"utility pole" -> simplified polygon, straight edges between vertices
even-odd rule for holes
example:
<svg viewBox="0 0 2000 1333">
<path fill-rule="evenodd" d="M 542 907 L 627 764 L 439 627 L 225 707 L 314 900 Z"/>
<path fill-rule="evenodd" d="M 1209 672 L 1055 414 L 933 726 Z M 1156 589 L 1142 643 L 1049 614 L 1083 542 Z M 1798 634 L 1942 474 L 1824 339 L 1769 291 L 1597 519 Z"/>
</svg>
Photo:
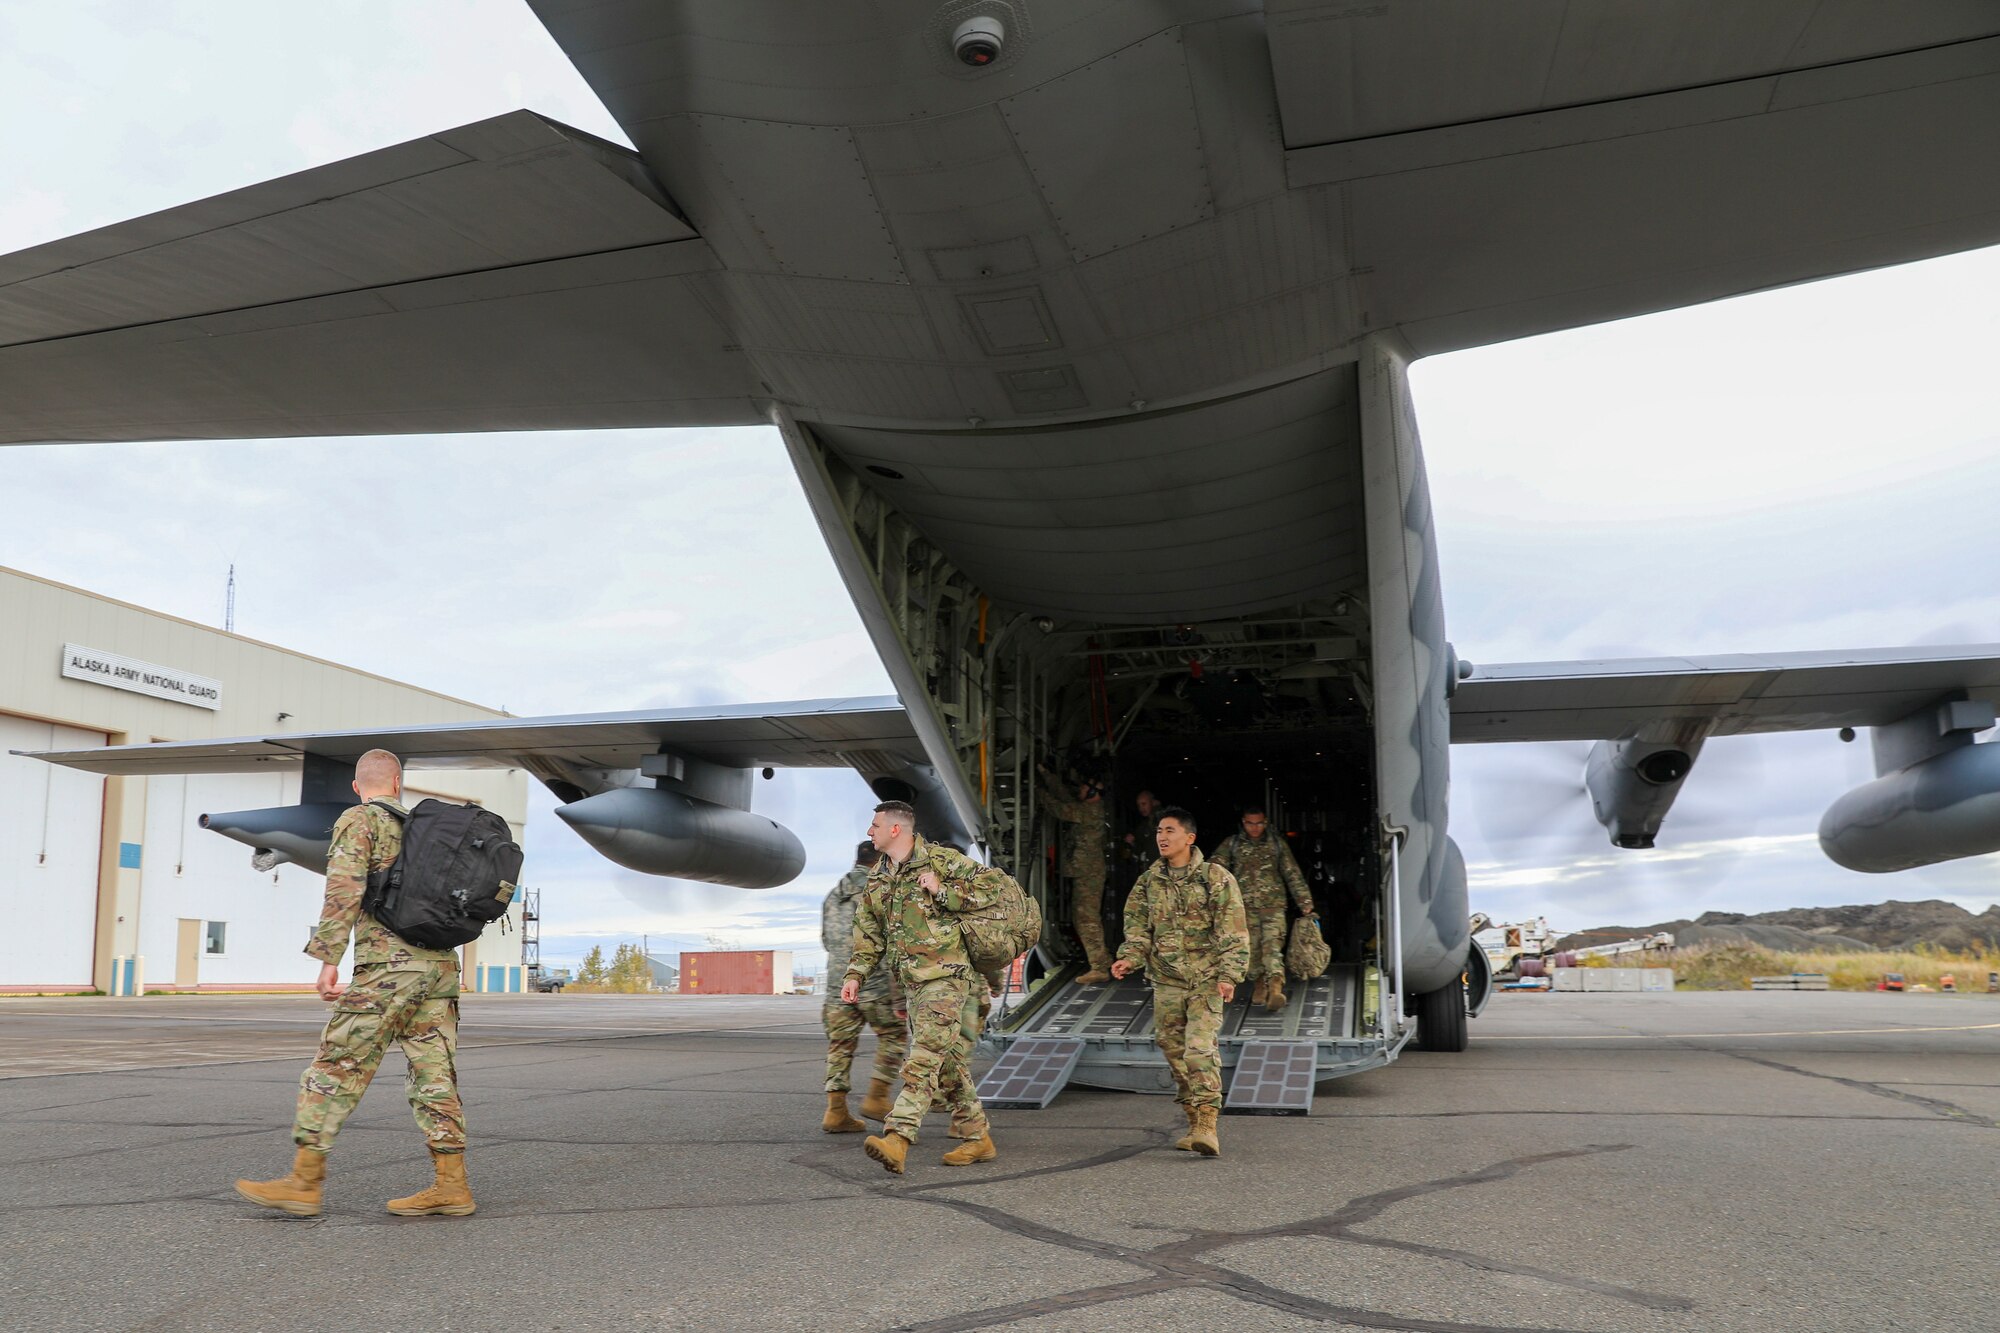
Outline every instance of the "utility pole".
<svg viewBox="0 0 2000 1333">
<path fill-rule="evenodd" d="M 234 633 L 235 586 L 236 585 L 233 562 L 229 565 L 226 589 L 225 616 L 225 632 Z"/>
</svg>

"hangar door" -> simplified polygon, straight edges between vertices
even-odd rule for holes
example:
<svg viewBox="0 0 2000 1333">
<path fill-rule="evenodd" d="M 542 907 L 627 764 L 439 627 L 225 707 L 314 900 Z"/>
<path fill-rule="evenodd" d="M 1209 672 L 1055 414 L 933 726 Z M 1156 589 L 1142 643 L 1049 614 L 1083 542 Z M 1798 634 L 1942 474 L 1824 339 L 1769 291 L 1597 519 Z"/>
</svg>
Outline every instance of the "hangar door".
<svg viewBox="0 0 2000 1333">
<path fill-rule="evenodd" d="M 105 734 L 0 714 L 0 915 L 0 987 L 30 986 L 87 990 L 92 982 L 104 801 L 104 778 L 13 755 L 9 751 L 83 748 L 105 744 Z"/>
</svg>

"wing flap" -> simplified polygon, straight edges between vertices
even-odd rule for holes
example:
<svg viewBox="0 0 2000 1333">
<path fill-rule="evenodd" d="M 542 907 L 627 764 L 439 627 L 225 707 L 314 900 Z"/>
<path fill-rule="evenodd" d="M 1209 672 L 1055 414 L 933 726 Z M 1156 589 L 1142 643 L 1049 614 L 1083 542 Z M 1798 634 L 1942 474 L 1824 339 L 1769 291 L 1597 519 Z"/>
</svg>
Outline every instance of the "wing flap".
<svg viewBox="0 0 2000 1333">
<path fill-rule="evenodd" d="M 1513 664 L 1478 667 L 1470 678 L 1459 683 L 1451 701 L 1453 743 L 1617 739 L 1634 737 L 1649 726 L 1694 723 L 1717 735 L 1886 725 L 1945 697 L 2000 699 L 2000 645 Z"/>
<path fill-rule="evenodd" d="M 1989 4 L 1828 8 L 1799 0 L 1732 9 L 1728 30 L 1691 44 L 1685 34 L 1713 19 L 1680 2 L 1574 15 L 1563 5 L 1346 6 L 1319 0 L 1286 0 L 1268 7 L 1290 185 L 1340 191 L 1363 305 L 1427 355 L 1993 244 L 2000 236 L 2000 179 L 1982 167 L 2000 152 L 2000 22 Z M 1352 78 L 1325 78 L 1327 68 L 1352 70 Z"/>
<path fill-rule="evenodd" d="M 113 776 L 262 772 L 301 767 L 307 754 L 350 763 L 368 749 L 383 748 L 398 754 L 411 769 L 544 768 L 552 761 L 574 767 L 617 770 L 637 767 L 642 758 L 662 751 L 732 767 L 850 767 L 871 774 L 926 760 L 903 706 L 893 696 L 485 721 L 362 731 L 293 734 L 121 746 L 30 755 L 60 765 Z"/>
<path fill-rule="evenodd" d="M 527 112 L 519 112 L 0 258 L 0 443 L 716 424 L 759 422 L 757 376 L 696 288 L 718 266 L 708 248 L 673 210 L 636 155 Z"/>
<path fill-rule="evenodd" d="M 646 182 L 635 155 L 618 170 L 617 150 L 531 113 L 519 112 L 0 258 L 0 345 L 8 345 L 583 254 L 694 239 L 695 233 Z"/>
</svg>

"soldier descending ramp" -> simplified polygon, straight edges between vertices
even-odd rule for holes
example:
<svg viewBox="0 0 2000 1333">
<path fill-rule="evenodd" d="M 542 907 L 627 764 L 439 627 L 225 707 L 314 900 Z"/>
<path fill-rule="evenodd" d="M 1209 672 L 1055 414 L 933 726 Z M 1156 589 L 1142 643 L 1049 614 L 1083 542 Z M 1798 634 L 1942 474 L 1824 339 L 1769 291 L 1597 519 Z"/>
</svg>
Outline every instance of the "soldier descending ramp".
<svg viewBox="0 0 2000 1333">
<path fill-rule="evenodd" d="M 1112 970 L 1119 980 L 1143 968 L 1152 981 L 1157 1038 L 1177 1087 L 1177 1098 L 1188 1120 L 1188 1134 L 1173 1146 L 1207 1156 L 1219 1155 L 1216 1121 L 1223 1100 L 1218 1042 L 1224 1005 L 1231 1000 L 1249 962 L 1250 944 L 1240 889 L 1227 870 L 1203 857 L 1195 843 L 1196 825 L 1189 811 L 1168 806 L 1156 822 L 1156 841 L 1161 855 L 1137 882 L 1125 906 L 1125 939 Z"/>
</svg>

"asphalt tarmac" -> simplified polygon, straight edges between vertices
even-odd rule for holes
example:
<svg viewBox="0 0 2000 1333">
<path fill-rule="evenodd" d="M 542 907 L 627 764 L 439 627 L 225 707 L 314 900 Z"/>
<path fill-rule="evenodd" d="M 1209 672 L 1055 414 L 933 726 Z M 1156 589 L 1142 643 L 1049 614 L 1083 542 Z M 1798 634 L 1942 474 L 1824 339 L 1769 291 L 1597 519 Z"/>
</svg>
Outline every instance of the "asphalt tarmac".
<svg viewBox="0 0 2000 1333">
<path fill-rule="evenodd" d="M 1036 1330 L 1366 1328 L 1402 1331 L 2000 1329 L 1995 1158 L 2000 1132 L 2000 1000 L 1978 995 L 1502 995 L 1475 1025 L 1468 1054 L 1407 1056 L 1391 1068 L 1323 1086 L 1310 1118 L 1223 1118 L 1220 1160 L 1171 1151 L 1181 1121 L 1165 1099 L 1069 1089 L 1045 1111 L 995 1113 L 999 1161 L 957 1170 L 936 1160 L 950 1145 L 936 1116 L 899 1179 L 863 1158 L 860 1136 L 824 1136 L 815 999 L 467 996 L 460 1065 L 474 1146 L 467 1160 L 480 1211 L 469 1219 L 389 1217 L 381 1202 L 427 1181 L 394 1053 L 331 1156 L 325 1217 L 294 1220 L 238 1201 L 232 1179 L 283 1173 L 293 1093 L 324 1012 L 310 996 L 0 1001 L 0 1328 L 214 1330 L 338 1327 Z"/>
</svg>

